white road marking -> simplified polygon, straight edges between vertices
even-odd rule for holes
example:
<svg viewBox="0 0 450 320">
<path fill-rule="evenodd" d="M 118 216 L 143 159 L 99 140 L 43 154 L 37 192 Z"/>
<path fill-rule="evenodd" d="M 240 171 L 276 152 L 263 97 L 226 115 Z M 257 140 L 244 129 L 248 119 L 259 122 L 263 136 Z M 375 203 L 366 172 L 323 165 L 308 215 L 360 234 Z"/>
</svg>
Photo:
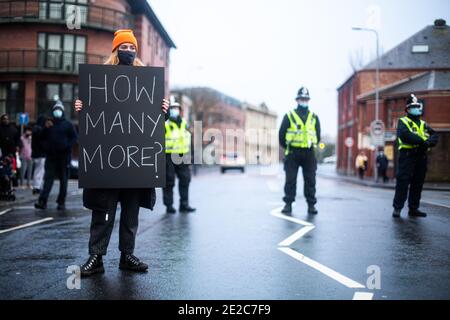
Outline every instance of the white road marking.
<svg viewBox="0 0 450 320">
<path fill-rule="evenodd" d="M 353 295 L 353 300 L 372 300 L 374 295 L 373 293 L 365 292 L 355 292 L 354 297 Z"/>
<path fill-rule="evenodd" d="M 43 219 L 32 222 L 22 225 L 21 225 L 11 228 L 3 230 L 0 230 L 0 234 L 5 233 L 16 230 L 24 228 L 38 224 L 53 220 L 52 216 L 47 218 Z"/>
<path fill-rule="evenodd" d="M 299 224 L 305 226 L 313 226 L 311 223 L 295 218 L 282 214 L 281 211 L 283 207 L 273 209 L 270 213 L 271 215 L 285 220 Z"/>
<path fill-rule="evenodd" d="M 434 202 L 426 200 L 421 200 L 421 202 L 432 205 L 437 206 L 439 206 L 444 207 L 450 209 L 450 206 Z"/>
<path fill-rule="evenodd" d="M 299 239 L 307 233 L 315 228 L 314 226 L 305 226 L 295 233 L 289 237 L 278 244 L 281 247 L 285 247 L 289 246 L 293 243 Z"/>
<path fill-rule="evenodd" d="M 0 212 L 0 216 L 5 214 L 13 210 L 11 209 L 13 208 L 9 208 L 9 209 L 4 210 Z"/>
<path fill-rule="evenodd" d="M 33 206 L 18 206 L 20 207 L 15 207 L 12 209 L 17 210 L 26 210 L 35 209 L 35 207 Z"/>
<path fill-rule="evenodd" d="M 338 282 L 344 285 L 349 288 L 365 288 L 365 286 L 355 281 L 350 279 L 335 271 L 307 257 L 290 248 L 277 248 L 281 251 L 292 257 L 297 260 L 317 270 Z"/>
</svg>

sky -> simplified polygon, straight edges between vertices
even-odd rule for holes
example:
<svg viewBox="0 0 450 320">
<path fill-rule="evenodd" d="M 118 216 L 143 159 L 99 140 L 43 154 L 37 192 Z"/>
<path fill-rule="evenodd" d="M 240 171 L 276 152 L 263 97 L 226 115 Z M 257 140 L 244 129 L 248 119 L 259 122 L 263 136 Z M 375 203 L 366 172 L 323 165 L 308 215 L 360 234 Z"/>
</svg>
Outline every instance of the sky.
<svg viewBox="0 0 450 320">
<path fill-rule="evenodd" d="M 278 114 L 280 122 L 285 113 L 296 106 L 295 97 L 299 88 L 304 85 L 311 91 L 310 109 L 319 115 L 323 132 L 332 137 L 337 136 L 337 89 L 353 73 L 350 61 L 364 65 L 376 57 L 375 36 L 371 32 L 352 31 L 353 26 L 375 27 L 380 33 L 381 53 L 386 52 L 428 25 L 432 25 L 435 19 L 442 18 L 450 24 L 450 0 L 236 0 L 148 0 L 151 6 L 178 48 L 170 52 L 170 87 L 203 86 L 211 87 L 240 100 L 255 104 L 265 103 Z"/>
</svg>

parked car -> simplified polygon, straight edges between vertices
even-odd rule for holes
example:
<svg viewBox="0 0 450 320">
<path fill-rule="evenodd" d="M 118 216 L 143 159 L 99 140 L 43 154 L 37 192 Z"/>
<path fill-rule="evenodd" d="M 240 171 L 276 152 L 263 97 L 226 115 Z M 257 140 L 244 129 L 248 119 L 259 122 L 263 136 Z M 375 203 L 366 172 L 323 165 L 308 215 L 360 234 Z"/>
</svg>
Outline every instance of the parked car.
<svg viewBox="0 0 450 320">
<path fill-rule="evenodd" d="M 329 156 L 331 157 L 327 157 L 323 159 L 323 163 L 326 164 L 332 164 L 336 163 L 337 159 L 337 157 L 335 156 Z"/>
<path fill-rule="evenodd" d="M 227 153 L 222 156 L 221 169 L 221 173 L 223 174 L 224 173 L 228 170 L 240 170 L 243 174 L 245 171 L 245 158 L 236 153 Z"/>
</svg>

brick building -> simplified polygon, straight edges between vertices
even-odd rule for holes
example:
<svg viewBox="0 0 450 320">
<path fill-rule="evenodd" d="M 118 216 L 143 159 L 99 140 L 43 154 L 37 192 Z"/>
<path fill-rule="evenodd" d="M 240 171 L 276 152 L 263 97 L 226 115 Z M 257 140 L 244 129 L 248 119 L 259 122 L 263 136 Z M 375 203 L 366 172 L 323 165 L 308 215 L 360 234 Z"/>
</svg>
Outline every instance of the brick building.
<svg viewBox="0 0 450 320">
<path fill-rule="evenodd" d="M 245 130 L 245 112 L 243 107 L 241 101 L 216 90 L 211 88 L 199 87 L 194 88 L 188 88 L 180 90 L 172 91 L 174 93 L 180 92 L 189 97 L 192 103 L 192 107 L 190 108 L 189 115 L 184 115 L 189 118 L 191 127 L 194 125 L 194 121 L 198 121 L 202 123 L 202 137 L 205 137 L 205 132 L 212 128 L 220 131 L 224 140 L 222 141 L 224 148 L 227 129 L 232 130 Z M 204 146 L 208 145 L 212 141 L 203 141 Z"/>
<path fill-rule="evenodd" d="M 169 52 L 175 45 L 146 0 L 33 0 L 1 0 L 0 5 L 0 113 L 8 112 L 14 120 L 20 112 L 28 112 L 32 120 L 39 114 L 48 113 L 55 99 L 61 99 L 68 110 L 72 110 L 71 106 L 78 93 L 78 63 L 102 64 L 110 54 L 113 35 L 116 29 L 133 29 L 139 45 L 138 57 L 147 65 L 166 67 L 166 86 L 168 94 Z M 81 22 L 80 28 L 69 29 L 77 21 Z M 78 20 L 73 20 L 74 12 Z M 67 115 L 75 120 L 72 114 Z"/>
<path fill-rule="evenodd" d="M 399 117 L 403 116 L 406 98 L 412 93 L 423 99 L 425 107 L 424 118 L 440 135 L 440 142 L 430 155 L 430 167 L 427 179 L 431 181 L 450 181 L 449 163 L 450 157 L 448 146 L 450 141 L 450 28 L 443 20 L 436 20 L 434 25 L 426 27 L 385 54 L 380 57 L 380 104 L 379 117 L 386 125 L 385 142 L 385 151 L 390 161 L 389 177 L 394 177 L 395 173 L 397 153 L 396 140 L 396 125 Z M 337 171 L 346 174 L 354 174 L 354 164 L 356 156 L 360 150 L 364 150 L 369 157 L 369 167 L 366 175 L 372 175 L 373 170 L 374 148 L 371 144 L 370 133 L 370 124 L 375 118 L 375 74 L 376 60 L 361 70 L 356 72 L 338 88 L 338 131 L 337 154 Z M 349 153 L 345 144 L 346 137 L 352 137 L 355 142 Z"/>
</svg>

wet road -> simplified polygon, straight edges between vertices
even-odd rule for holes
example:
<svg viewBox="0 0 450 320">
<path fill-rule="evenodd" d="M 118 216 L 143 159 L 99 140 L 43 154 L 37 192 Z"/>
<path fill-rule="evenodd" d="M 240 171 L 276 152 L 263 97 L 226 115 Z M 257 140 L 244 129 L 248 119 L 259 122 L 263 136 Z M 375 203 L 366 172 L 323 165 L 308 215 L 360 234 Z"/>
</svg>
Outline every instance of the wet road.
<svg viewBox="0 0 450 320">
<path fill-rule="evenodd" d="M 282 172 L 249 168 L 246 173 L 228 172 L 224 175 L 213 169 L 194 177 L 191 187 L 191 204 L 198 208 L 195 214 L 165 215 L 158 189 L 158 202 L 154 211 L 142 210 L 135 254 L 151 266 L 147 274 L 132 274 L 118 270 L 118 222 L 115 227 L 107 256 L 104 258 L 106 274 L 81 280 L 81 289 L 69 290 L 66 285 L 68 266 L 82 263 L 86 259 L 89 232 L 90 212 L 81 208 L 81 195 L 73 187 L 67 204 L 68 210 L 62 214 L 53 209 L 37 212 L 28 204 L 18 206 L 11 211 L 0 211 L 0 299 L 288 299 L 351 299 L 355 298 L 390 299 L 450 299 L 450 192 L 425 191 L 422 208 L 430 214 L 427 219 L 410 219 L 404 209 L 402 220 L 391 219 L 392 190 L 376 189 L 344 183 L 331 179 L 318 178 L 318 216 L 308 217 L 300 188 L 297 203 L 291 218 L 279 214 L 284 180 Z M 367 268 L 380 271 L 380 278 L 367 273 Z M 37 221 L 40 223 L 19 229 L 10 229 Z"/>
</svg>

